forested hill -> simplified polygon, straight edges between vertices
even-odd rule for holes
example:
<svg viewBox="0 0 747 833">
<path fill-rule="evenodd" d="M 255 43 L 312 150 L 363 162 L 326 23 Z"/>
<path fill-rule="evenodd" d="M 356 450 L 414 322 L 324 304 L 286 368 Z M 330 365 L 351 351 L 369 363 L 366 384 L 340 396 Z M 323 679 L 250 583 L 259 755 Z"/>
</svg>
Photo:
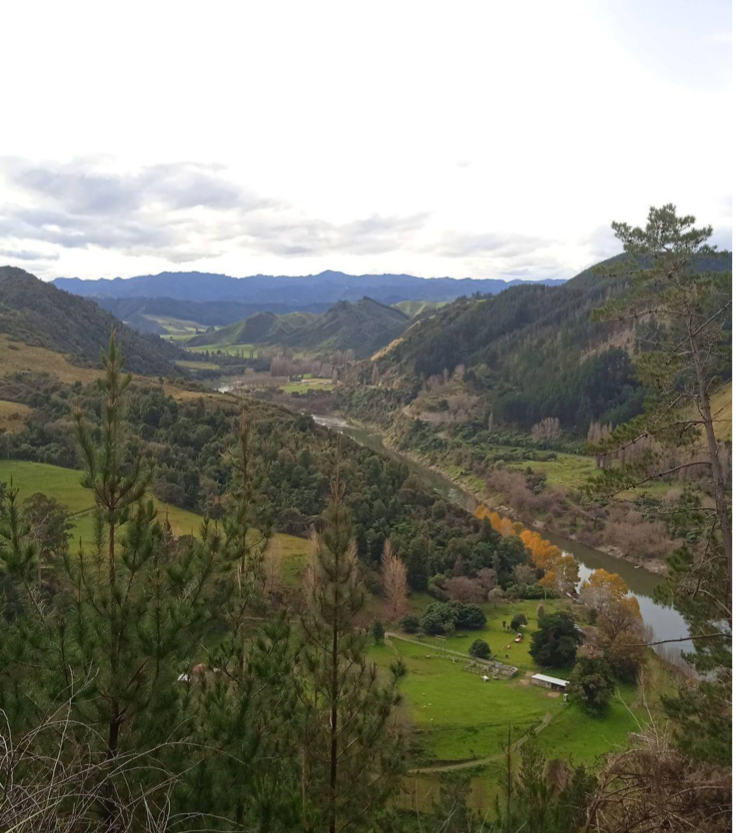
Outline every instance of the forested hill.
<svg viewBox="0 0 747 833">
<path fill-rule="evenodd" d="M 493 420 L 526 430 L 545 417 L 558 417 L 565 429 L 584 436 L 591 419 L 615 423 L 628 419 L 641 408 L 642 394 L 635 379 L 631 355 L 635 352 L 637 332 L 628 325 L 593 322 L 591 313 L 625 286 L 625 278 L 604 276 L 605 270 L 594 267 L 557 288 L 531 284 L 509 289 L 501 295 L 455 301 L 414 325 L 399 340 L 376 356 L 362 379 L 380 388 L 400 390 L 400 401 L 411 405 L 410 412 L 427 416 L 449 407 L 449 396 L 463 396 L 463 415 L 487 420 L 492 411 Z M 730 252 L 707 258 L 700 265 L 703 270 L 731 271 Z"/>
<path fill-rule="evenodd" d="M 352 350 L 359 357 L 369 356 L 389 343 L 403 333 L 409 322 L 408 316 L 400 310 L 382 304 L 370 298 L 365 298 L 355 303 L 344 301 L 338 303 L 327 312 L 312 319 L 307 326 L 298 329 L 287 337 L 286 342 L 289 346 L 310 350 Z"/>
<path fill-rule="evenodd" d="M 67 293 L 21 269 L 10 267 L 0 267 L 0 334 L 33 346 L 41 347 L 67 355 L 77 364 L 99 366 L 101 350 L 108 344 L 112 326 L 115 327 L 126 357 L 127 368 L 131 371 L 148 375 L 178 375 L 173 362 L 181 353 L 180 349 L 155 336 L 143 336 L 130 329 L 92 301 Z"/>
<path fill-rule="evenodd" d="M 305 324 L 316 316 L 304 313 L 292 313 L 285 315 L 277 315 L 272 312 L 256 312 L 243 320 L 237 321 L 225 327 L 197 335 L 189 341 L 189 346 L 213 346 L 217 347 L 233 345 L 248 344 L 258 345 L 263 344 L 282 345 L 286 336 Z"/>
<path fill-rule="evenodd" d="M 340 272 L 326 271 L 317 275 L 276 277 L 260 275 L 238 278 L 218 274 L 195 272 L 167 272 L 124 279 L 82 280 L 78 278 L 57 278 L 55 284 L 60 288 L 73 293 L 90 297 L 111 298 L 168 298 L 187 301 L 226 301 L 255 304 L 280 304 L 288 311 L 309 309 L 316 304 L 331 305 L 341 300 L 354 301 L 368 297 L 388 305 L 407 300 L 449 301 L 478 292 L 499 293 L 523 281 L 485 280 L 444 278 L 423 278 L 410 275 L 350 275 Z M 563 282 L 554 280 L 542 283 L 558 284 Z"/>
<path fill-rule="evenodd" d="M 190 346 L 249 344 L 264 344 L 289 347 L 308 352 L 330 352 L 352 350 L 358 358 L 368 357 L 402 334 L 411 320 L 401 310 L 387 306 L 369 298 L 365 298 L 353 303 L 342 301 L 323 314 L 294 313 L 280 316 L 267 312 L 255 314 L 244 320 L 212 332 L 198 335 L 190 341 Z"/>
</svg>

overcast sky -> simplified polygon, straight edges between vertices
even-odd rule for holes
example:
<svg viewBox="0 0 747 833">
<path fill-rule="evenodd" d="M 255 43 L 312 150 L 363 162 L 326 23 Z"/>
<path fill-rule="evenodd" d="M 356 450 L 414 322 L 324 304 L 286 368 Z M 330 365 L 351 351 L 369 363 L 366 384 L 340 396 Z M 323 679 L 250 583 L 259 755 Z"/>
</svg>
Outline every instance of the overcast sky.
<svg viewBox="0 0 747 833">
<path fill-rule="evenodd" d="M 608 230 L 613 219 L 643 222 L 649 205 L 670 202 L 715 228 L 716 243 L 731 248 L 731 5 L 720 0 L 559 0 L 523 2 L 273 2 L 257 3 L 17 3 L 4 5 L 0 17 L 4 37 L 0 57 L 0 263 L 19 265 L 40 276 L 123 277 L 166 270 L 200 270 L 233 274 L 308 274 L 331 268 L 352 273 L 405 272 L 425 276 L 532 278 L 567 277 L 619 249 Z"/>
</svg>

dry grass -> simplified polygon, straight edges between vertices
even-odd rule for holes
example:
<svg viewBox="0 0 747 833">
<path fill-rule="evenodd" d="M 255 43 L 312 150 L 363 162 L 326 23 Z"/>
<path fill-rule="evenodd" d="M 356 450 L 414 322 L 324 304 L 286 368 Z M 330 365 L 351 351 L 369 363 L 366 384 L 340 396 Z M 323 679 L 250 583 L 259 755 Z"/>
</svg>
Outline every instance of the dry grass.
<svg viewBox="0 0 747 833">
<path fill-rule="evenodd" d="M 21 430 L 27 416 L 31 413 L 31 409 L 27 406 L 23 404 L 4 400 L 0 400 L 0 432 L 14 433 Z"/>
<path fill-rule="evenodd" d="M 83 384 L 91 383 L 101 377 L 101 368 L 80 367 L 74 364 L 64 355 L 41 347 L 30 346 L 22 342 L 14 341 L 4 335 L 0 335 L 0 377 L 7 375 L 24 372 L 49 374 L 65 384 L 72 384 L 79 381 Z M 180 401 L 192 400 L 202 398 L 219 400 L 220 395 L 207 392 L 189 390 L 176 383 L 167 382 L 162 384 L 165 393 Z M 135 375 L 134 380 L 150 384 L 158 384 L 158 378 Z M 0 430 L 4 427 L 3 405 L 0 405 Z M 16 403 L 6 403 L 14 406 L 17 411 L 26 407 Z"/>
<path fill-rule="evenodd" d="M 70 384 L 79 381 L 84 384 L 94 381 L 100 374 L 99 369 L 80 367 L 73 364 L 63 355 L 42 347 L 30 346 L 22 342 L 12 341 L 5 335 L 0 335 L 0 364 L 2 375 L 23 372 L 48 373 L 63 382 Z"/>
</svg>

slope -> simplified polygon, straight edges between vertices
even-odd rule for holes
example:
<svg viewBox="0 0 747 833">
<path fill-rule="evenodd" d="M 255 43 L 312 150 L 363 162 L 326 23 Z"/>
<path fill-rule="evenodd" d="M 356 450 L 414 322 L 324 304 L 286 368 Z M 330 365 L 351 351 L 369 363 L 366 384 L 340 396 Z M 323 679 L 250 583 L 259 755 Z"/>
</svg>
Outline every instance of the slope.
<svg viewBox="0 0 747 833">
<path fill-rule="evenodd" d="M 369 356 L 400 335 L 409 324 L 408 316 L 401 311 L 378 302 L 370 298 L 364 298 L 354 303 L 342 300 L 324 314 L 317 316 L 305 326 L 296 330 L 283 341 L 289 346 L 310 351 L 340 351 L 351 350 L 360 358 Z"/>
<path fill-rule="evenodd" d="M 319 315 L 298 312 L 280 316 L 268 312 L 255 314 L 244 320 L 220 329 L 193 337 L 188 343 L 190 347 L 213 345 L 217 347 L 239 344 L 261 344 L 290 347 L 300 351 L 315 353 L 352 350 L 360 358 L 367 357 L 401 334 L 409 323 L 408 315 L 399 310 L 382 304 L 367 297 L 354 303 L 340 301 L 326 312 Z"/>
<path fill-rule="evenodd" d="M 548 415 L 560 418 L 563 427 L 583 436 L 591 419 L 618 422 L 629 418 L 641 407 L 642 393 L 636 381 L 631 356 L 636 348 L 636 331 L 627 324 L 594 323 L 591 312 L 626 286 L 624 277 L 603 277 L 605 269 L 590 268 L 558 288 L 537 285 L 514 287 L 497 296 L 459 300 L 414 323 L 399 341 L 375 358 L 378 385 L 401 392 L 401 400 L 415 413 L 435 409 L 457 390 L 443 386 L 458 372 L 458 393 L 472 395 L 472 414 L 482 409 L 483 419 L 492 411 L 494 419 L 526 430 Z M 731 271 L 731 254 L 709 257 L 701 266 L 705 270 Z M 367 368 L 361 381 L 371 381 L 374 368 Z"/>
<path fill-rule="evenodd" d="M 131 330 L 93 302 L 62 291 L 21 269 L 3 266 L 0 270 L 0 334 L 9 340 L 23 342 L 30 347 L 41 348 L 68 356 L 73 363 L 83 366 L 98 365 L 101 351 L 108 341 L 113 326 L 116 330 L 126 357 L 127 368 L 134 372 L 151 375 L 179 375 L 172 362 L 182 354 L 180 350 L 156 337 L 143 336 Z"/>
<path fill-rule="evenodd" d="M 316 316 L 306 313 L 292 313 L 283 316 L 279 316 L 271 312 L 257 312 L 244 319 L 219 329 L 196 336 L 189 341 L 189 346 L 224 346 L 240 344 L 282 344 L 285 337 L 306 324 Z"/>
</svg>

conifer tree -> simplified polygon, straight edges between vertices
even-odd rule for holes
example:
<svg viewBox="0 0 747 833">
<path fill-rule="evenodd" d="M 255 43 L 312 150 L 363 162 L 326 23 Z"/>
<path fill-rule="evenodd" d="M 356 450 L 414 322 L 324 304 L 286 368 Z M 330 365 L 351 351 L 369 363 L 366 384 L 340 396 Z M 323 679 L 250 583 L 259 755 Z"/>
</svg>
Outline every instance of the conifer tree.
<svg viewBox="0 0 747 833">
<path fill-rule="evenodd" d="M 300 816 L 300 778 L 297 661 L 298 647 L 286 610 L 272 611 L 263 591 L 266 574 L 264 562 L 272 535 L 272 517 L 258 486 L 262 473 L 256 462 L 259 456 L 252 453 L 254 438 L 247 412 L 242 411 L 236 447 L 230 451 L 232 475 L 220 537 L 229 567 L 218 604 L 220 637 L 208 653 L 207 670 L 199 679 L 200 718 L 195 737 L 202 750 L 200 764 L 186 776 L 179 791 L 182 809 L 211 814 L 209 828 L 216 828 L 215 816 L 224 818 L 229 829 L 246 829 L 267 833 L 298 828 Z"/>
<path fill-rule="evenodd" d="M 344 504 L 344 490 L 337 477 L 332 484 L 330 501 L 324 516 L 309 588 L 308 611 L 301 619 L 305 646 L 303 656 L 304 683 L 299 690 L 306 727 L 303 749 L 304 812 L 303 829 L 307 831 L 327 830 L 331 833 L 369 829 L 397 785 L 402 765 L 402 738 L 391 723 L 392 711 L 399 701 L 397 685 L 405 671 L 402 663 L 394 663 L 388 680 L 381 680 L 378 669 L 365 659 L 366 631 L 358 625 L 357 617 L 364 605 L 365 591 L 359 576 L 350 513 Z"/>
<path fill-rule="evenodd" d="M 138 459 L 127 460 L 122 414 L 130 378 L 122 373 L 123 358 L 113 335 L 103 359 L 105 374 L 101 382 L 101 424 L 92 432 L 78 412 L 76 420 L 85 468 L 82 484 L 93 491 L 94 547 L 79 542 L 73 553 L 68 547 L 56 555 L 56 594 L 49 600 L 28 583 L 38 555 L 27 526 L 23 526 L 12 490 L 3 525 L 8 542 L 1 553 L 24 609 L 14 625 L 2 657 L 4 673 L 28 686 L 26 697 L 38 719 L 61 702 L 69 702 L 75 724 L 93 730 L 101 745 L 90 754 L 115 773 L 120 756 L 139 758 L 138 789 L 149 791 L 185 767 L 189 748 L 180 743 L 189 737 L 193 715 L 190 678 L 198 646 L 214 608 L 208 597 L 222 565 L 220 539 L 207 533 L 183 546 L 164 535 L 152 500 L 147 497 L 148 477 Z M 113 776 L 98 785 L 99 807 L 107 828 L 115 831 L 124 825 L 117 796 L 129 790 Z M 3 689 L 4 703 L 13 692 Z"/>
<path fill-rule="evenodd" d="M 695 648 L 690 658 L 700 678 L 696 685 L 683 685 L 676 696 L 663 698 L 668 712 L 678 725 L 677 740 L 690 755 L 727 765 L 731 756 L 731 713 L 732 547 L 731 495 L 728 468 L 729 451 L 718 438 L 718 426 L 726 416 L 713 408 L 713 398 L 724 385 L 731 368 L 731 274 L 702 269 L 702 257 L 716 254 L 710 243 L 712 227 L 696 227 L 694 216 L 678 216 L 674 204 L 651 209 L 644 228 L 616 222 L 612 226 L 627 255 L 620 265 L 630 280 L 629 291 L 597 313 L 601 319 L 635 321 L 643 349 L 637 361 L 637 372 L 647 391 L 646 409 L 640 417 L 615 430 L 598 449 L 618 458 L 620 465 L 606 468 L 593 482 L 590 492 L 606 494 L 693 469 L 706 471 L 700 485 L 710 496 L 712 507 L 687 488 L 674 508 L 651 503 L 647 512 L 667 523 L 671 536 L 686 541 L 669 561 L 668 577 L 656 591 L 661 601 L 677 606 L 689 625 Z M 643 443 L 646 452 L 632 462 L 630 451 Z"/>
</svg>

